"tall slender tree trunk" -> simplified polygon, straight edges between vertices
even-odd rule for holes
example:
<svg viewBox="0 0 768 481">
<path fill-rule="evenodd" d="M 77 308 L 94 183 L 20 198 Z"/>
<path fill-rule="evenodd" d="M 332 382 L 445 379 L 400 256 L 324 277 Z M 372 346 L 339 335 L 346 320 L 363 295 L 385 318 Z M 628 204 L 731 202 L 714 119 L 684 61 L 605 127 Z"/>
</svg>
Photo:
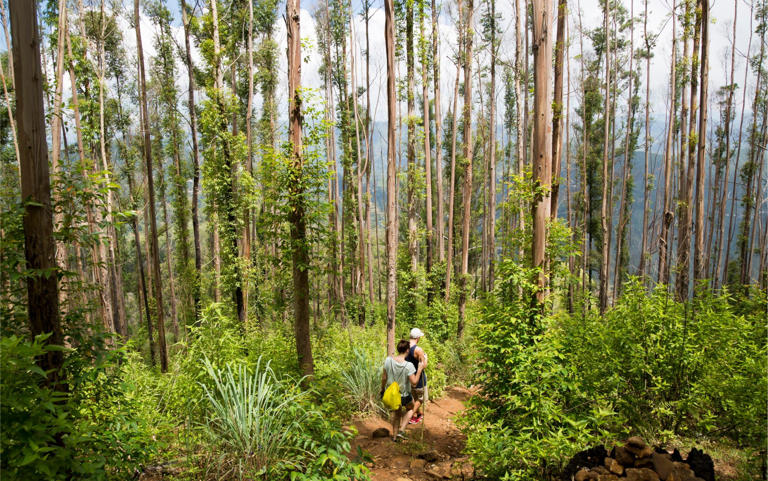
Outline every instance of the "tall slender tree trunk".
<svg viewBox="0 0 768 481">
<path fill-rule="evenodd" d="M 200 238 L 199 213 L 200 172 L 199 163 L 199 149 L 197 137 L 197 125 L 195 105 L 195 95 L 194 68 L 191 55 L 190 36 L 190 27 L 187 15 L 187 7 L 186 0 L 181 0 L 181 8 L 185 39 L 185 54 L 188 78 L 188 94 L 190 126 L 190 134 L 192 142 L 193 172 L 192 209 L 193 240 L 195 253 L 195 277 L 193 281 L 193 296 L 195 315 L 195 324 L 199 324 L 201 317 L 201 290 L 202 258 Z"/>
<path fill-rule="evenodd" d="M 634 0 L 630 0 L 630 35 L 628 97 L 627 104 L 627 116 L 622 174 L 622 186 L 618 219 L 613 290 L 613 301 L 617 299 L 620 291 L 622 271 L 625 267 L 622 255 L 622 245 L 626 237 L 625 229 L 631 218 L 631 210 L 627 205 L 627 190 L 631 168 L 631 161 L 633 154 L 630 150 L 631 140 L 634 134 L 634 111 L 633 100 L 634 94 L 633 85 L 634 73 L 633 69 L 634 51 Z"/>
<path fill-rule="evenodd" d="M 525 132 L 527 113 L 527 91 L 524 93 L 521 88 L 520 78 L 523 71 L 523 55 L 521 34 L 525 34 L 527 43 L 527 14 L 520 10 L 520 0 L 515 0 L 515 65 L 514 84 L 515 96 L 517 103 L 516 133 L 517 171 L 518 176 L 522 176 L 524 173 L 526 154 Z M 521 234 L 525 231 L 524 201 L 521 201 L 519 218 L 518 219 L 518 228 Z M 527 87 L 527 47 L 525 53 L 525 81 Z M 523 248 L 521 243 L 518 255 L 520 261 L 523 262 Z M 525 14 L 526 18 L 526 28 L 523 30 L 521 19 Z M 525 4 L 527 10 L 527 0 Z"/>
<path fill-rule="evenodd" d="M 254 21 L 253 2 L 249 0 L 248 5 L 248 29 L 247 36 L 248 78 L 248 93 L 245 118 L 247 153 L 246 169 L 253 178 L 253 128 L 252 124 L 253 110 L 254 86 L 253 41 L 253 25 Z M 253 264 L 251 257 L 251 228 L 254 212 L 250 205 L 245 211 L 245 218 L 243 224 L 242 241 L 243 249 L 243 256 L 245 260 L 245 265 L 249 267 Z M 249 294 L 248 271 L 246 270 L 244 277 L 243 288 L 243 303 L 244 319 L 248 321 Z"/>
<path fill-rule="evenodd" d="M 729 230 L 727 243 L 725 246 L 725 259 L 722 278 L 724 283 L 728 281 L 728 269 L 732 239 L 736 224 L 734 216 L 734 212 L 736 201 L 736 190 L 737 180 L 739 176 L 739 166 L 742 143 L 742 139 L 747 90 L 746 88 L 750 66 L 750 62 L 745 60 L 744 86 L 742 93 L 741 112 L 740 116 L 739 135 L 737 143 L 737 149 L 735 157 L 734 177 L 733 179 L 731 197 L 731 207 L 729 217 Z M 750 33 L 746 52 L 750 52 L 753 32 L 754 2 L 752 2 L 750 12 L 750 24 L 749 29 Z"/>
<path fill-rule="evenodd" d="M 698 140 L 696 188 L 696 209 L 694 267 L 694 283 L 705 278 L 707 270 L 705 263 L 709 256 L 704 253 L 704 206 L 705 158 L 708 103 L 709 45 L 709 0 L 699 0 L 697 10 L 701 12 L 701 37 L 700 106 Z"/>
<path fill-rule="evenodd" d="M 366 150 L 366 198 L 365 202 L 366 232 L 366 251 L 368 274 L 369 302 L 372 304 L 374 300 L 373 271 L 373 256 L 371 242 L 371 200 L 375 201 L 375 190 L 371 192 L 371 173 L 374 168 L 374 163 L 372 147 L 373 141 L 373 125 L 370 96 L 371 85 L 370 76 L 370 43 L 369 38 L 370 0 L 364 0 L 365 9 L 364 13 L 365 17 L 365 39 L 366 43 L 365 56 L 366 80 L 366 115 L 365 128 Z M 378 239 L 378 232 L 376 236 Z"/>
<path fill-rule="evenodd" d="M 118 270 L 116 250 L 118 240 L 113 213 L 113 192 L 110 188 L 106 193 L 107 221 L 107 244 L 108 252 L 106 256 L 105 275 L 109 279 L 107 283 L 112 315 L 111 323 L 115 333 L 125 336 L 127 332 L 125 328 L 124 293 L 123 295 L 122 277 Z M 98 42 L 98 69 L 99 95 L 99 138 L 100 154 L 105 185 L 109 186 L 112 182 L 110 176 L 111 171 L 108 160 L 106 146 L 106 135 L 104 105 L 105 63 L 104 39 L 106 35 L 106 16 L 104 10 L 104 0 L 100 4 L 100 18 L 101 30 Z"/>
<path fill-rule="evenodd" d="M 472 124 L 472 53 L 474 32 L 473 27 L 473 0 L 467 0 L 466 5 L 464 48 L 465 46 L 464 73 L 464 104 L 463 108 L 464 128 L 463 142 L 465 167 L 462 197 L 463 208 L 462 247 L 460 276 L 458 280 L 459 294 L 458 310 L 457 335 L 458 339 L 462 337 L 464 328 L 466 303 L 468 295 L 467 288 L 470 229 L 471 223 L 471 210 L 473 155 Z"/>
<path fill-rule="evenodd" d="M 63 126 L 62 117 L 62 98 L 64 79 L 64 52 L 66 41 L 67 17 L 67 9 L 66 0 L 59 0 L 58 11 L 58 26 L 55 89 L 53 111 L 51 122 L 51 138 L 52 142 L 51 165 L 55 177 L 61 170 L 60 161 L 62 130 Z M 4 73 L 2 77 L 3 86 L 17 160 L 20 158 L 15 122 L 5 80 Z M 67 254 L 67 246 L 62 242 L 58 242 L 56 246 L 56 262 L 58 267 L 64 270 L 68 269 Z M 64 316 L 67 311 L 68 286 L 67 275 L 61 275 L 62 285 L 59 292 L 60 298 L 60 311 Z M 60 209 L 54 209 L 54 230 L 64 228 L 64 215 Z M 58 193 L 54 193 L 54 199 L 58 201 Z"/>
<path fill-rule="evenodd" d="M 609 236 L 609 174 L 608 169 L 609 155 L 611 98 L 611 40 L 609 27 L 610 7 L 606 2 L 604 16 L 604 30 L 606 38 L 605 57 L 604 134 L 602 168 L 601 225 L 602 234 L 601 251 L 599 301 L 600 313 L 604 312 L 607 306 L 608 297 L 609 257 L 609 249 L 610 245 Z"/>
<path fill-rule="evenodd" d="M 159 252 L 157 231 L 151 143 L 147 101 L 144 60 L 143 55 L 142 40 L 140 30 L 140 19 L 139 0 L 134 0 L 134 18 L 137 43 L 137 50 L 139 73 L 140 105 L 142 116 L 142 127 L 144 139 L 144 155 L 145 159 L 148 185 L 150 228 L 151 233 L 150 242 L 152 267 L 151 274 L 155 297 L 157 316 L 158 344 L 160 354 L 161 372 L 167 372 L 168 364 L 165 334 L 162 283 L 159 261 Z"/>
<path fill-rule="evenodd" d="M 550 19 L 552 15 L 552 0 L 534 1 L 532 30 L 534 63 L 534 140 L 532 145 L 533 151 L 533 181 L 537 188 L 533 203 L 533 238 L 532 243 L 533 267 L 540 269 L 537 282 L 539 287 L 535 301 L 540 307 L 543 303 L 545 291 L 548 285 L 547 274 L 544 270 L 546 266 L 546 222 L 550 218 L 551 200 L 549 191 L 552 183 L 552 104 L 549 86 L 550 72 L 552 68 L 552 44 Z"/>
<path fill-rule="evenodd" d="M 651 46 L 647 30 L 648 8 L 648 0 L 645 0 L 645 4 L 643 22 L 643 36 L 646 48 L 645 54 L 646 60 L 646 77 L 645 110 L 644 161 L 643 192 L 643 220 L 641 236 L 641 245 L 638 272 L 638 276 L 644 280 L 647 258 L 648 221 L 650 182 L 648 173 L 650 150 L 650 58 Z"/>
<path fill-rule="evenodd" d="M 669 284 L 667 265 L 668 261 L 669 231 L 674 215 L 671 210 L 672 166 L 672 142 L 675 120 L 674 113 L 675 109 L 676 59 L 676 0 L 672 2 L 672 46 L 670 76 L 670 104 L 668 117 L 667 134 L 664 156 L 664 178 L 663 207 L 661 225 L 661 230 L 659 238 L 658 284 Z"/>
<path fill-rule="evenodd" d="M 450 295 L 451 278 L 454 267 L 454 262 L 453 258 L 454 250 L 454 216 L 455 194 L 455 172 L 456 150 L 458 127 L 458 104 L 459 82 L 463 57 L 463 51 L 464 45 L 462 23 L 461 17 L 462 13 L 462 0 L 458 0 L 459 24 L 457 28 L 458 32 L 458 50 L 456 62 L 456 72 L 453 95 L 451 151 L 450 184 L 447 247 L 445 289 L 445 301 L 448 302 Z"/>
<path fill-rule="evenodd" d="M 728 93 L 726 101 L 725 116 L 724 136 L 726 140 L 724 172 L 722 182 L 722 191 L 717 208 L 719 213 L 717 239 L 715 243 L 715 257 L 716 261 L 712 267 L 712 286 L 717 290 L 720 286 L 720 269 L 722 258 L 724 237 L 725 215 L 725 209 L 727 202 L 727 185 L 729 176 L 729 172 L 731 153 L 731 128 L 733 117 L 733 100 L 735 88 L 734 82 L 735 66 L 735 55 L 738 12 L 738 2 L 734 2 L 734 18 L 732 28 L 730 72 L 728 86 Z"/>
<path fill-rule="evenodd" d="M 691 238 L 693 210 L 694 176 L 696 169 L 694 158 L 696 146 L 696 127 L 698 104 L 698 84 L 697 69 L 699 62 L 699 50 L 701 38 L 701 26 L 702 18 L 699 4 L 695 7 L 695 21 L 693 47 L 691 55 L 690 90 L 690 110 L 688 119 L 689 123 L 687 141 L 684 132 L 681 137 L 681 162 L 680 191 L 681 203 L 677 255 L 677 295 L 679 299 L 684 300 L 688 298 L 690 279 Z M 686 14 L 688 17 L 692 0 L 686 0 Z M 687 47 L 687 35 L 685 44 Z"/>
<path fill-rule="evenodd" d="M 489 224 L 488 235 L 488 289 L 493 292 L 495 281 L 495 269 L 496 247 L 495 239 L 496 221 L 496 104 L 496 71 L 497 53 L 496 24 L 496 0 L 490 0 L 491 16 L 491 54 L 490 77 L 490 96 L 489 100 L 490 108 L 490 126 L 489 141 L 490 147 L 489 172 L 490 180 L 489 184 L 488 207 Z"/>
<path fill-rule="evenodd" d="M 23 0 L 10 0 L 9 5 L 13 41 L 10 45 L 12 52 L 13 74 L 16 86 L 16 111 L 18 135 L 20 149 L 21 197 L 25 203 L 23 220 L 26 266 L 31 274 L 26 276 L 28 321 L 31 335 L 51 334 L 44 342 L 49 345 L 60 347 L 63 343 L 63 333 L 59 318 L 58 275 L 40 275 L 40 272 L 52 272 L 56 267 L 50 183 L 43 94 L 43 80 L 40 61 L 40 48 L 41 38 L 38 33 L 36 3 Z M 35 360 L 46 374 L 49 386 L 64 390 L 61 369 L 64 359 L 62 350 L 51 350 Z"/>
<path fill-rule="evenodd" d="M 431 154 L 430 131 L 431 127 L 428 85 L 428 58 L 426 38 L 424 28 L 426 19 L 425 8 L 426 0 L 420 0 L 419 5 L 419 23 L 422 76 L 422 97 L 423 119 L 424 153 L 425 165 L 426 197 L 426 269 L 427 275 L 431 272 L 433 261 L 433 254 L 434 240 L 432 206 L 433 206 L 432 191 L 432 173 L 431 169 L 432 161 Z M 431 300 L 432 292 L 430 287 L 428 295 Z"/>
<path fill-rule="evenodd" d="M 414 58 L 413 31 L 414 16 L 413 7 L 415 0 L 405 0 L 406 29 L 405 44 L 406 57 L 407 97 L 407 160 L 408 166 L 407 189 L 408 229 L 408 247 L 411 263 L 411 270 L 415 273 L 418 268 L 419 251 L 416 194 L 416 183 L 415 134 L 414 112 L 415 104 Z"/>
<path fill-rule="evenodd" d="M 432 40 L 432 52 L 434 96 L 435 130 L 435 170 L 437 202 L 437 213 L 436 233 L 437 239 L 438 261 L 442 263 L 445 259 L 444 218 L 444 201 L 442 163 L 442 123 L 441 110 L 440 77 L 439 40 L 437 17 L 438 13 L 436 6 L 435 0 L 431 0 Z"/>
<path fill-rule="evenodd" d="M 567 0 L 558 0 L 557 25 L 557 38 L 555 46 L 554 85 L 553 119 L 552 150 L 552 169 L 553 173 L 551 199 L 551 219 L 557 218 L 562 151 L 563 84 L 563 68 L 565 45 L 565 26 L 567 14 Z"/>
<path fill-rule="evenodd" d="M 314 371 L 309 328 L 309 248 L 306 238 L 305 202 L 303 198 L 303 180 L 302 128 L 301 69 L 300 0 L 287 0 L 286 8 L 288 68 L 289 114 L 289 139 L 292 149 L 291 167 L 296 180 L 292 185 L 291 210 L 290 214 L 292 251 L 294 300 L 294 325 L 298 360 L 303 375 L 312 376 Z"/>
<path fill-rule="evenodd" d="M 387 354 L 392 355 L 395 351 L 396 282 L 397 278 L 396 266 L 397 244 L 398 239 L 397 232 L 396 205 L 396 140 L 395 136 L 396 116 L 395 71 L 394 18 L 394 0 L 384 0 L 385 18 L 385 41 L 387 64 L 388 136 L 387 163 L 387 217 L 386 238 L 387 260 Z"/>
</svg>

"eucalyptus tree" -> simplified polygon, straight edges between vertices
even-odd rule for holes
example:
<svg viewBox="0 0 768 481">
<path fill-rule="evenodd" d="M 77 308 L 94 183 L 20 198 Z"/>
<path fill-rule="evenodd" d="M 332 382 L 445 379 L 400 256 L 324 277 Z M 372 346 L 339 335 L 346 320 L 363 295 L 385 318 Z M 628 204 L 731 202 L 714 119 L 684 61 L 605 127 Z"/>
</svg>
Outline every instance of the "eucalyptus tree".
<svg viewBox="0 0 768 481">
<path fill-rule="evenodd" d="M 16 112 L 20 157 L 21 199 L 24 203 L 23 226 L 27 266 L 32 272 L 26 277 L 28 321 L 31 335 L 51 334 L 44 342 L 53 346 L 63 346 L 63 334 L 59 316 L 58 276 L 41 274 L 56 269 L 48 157 L 43 96 L 43 76 L 41 70 L 38 25 L 36 9 L 37 3 L 23 0 L 11 0 L 9 4 L 12 38 L 11 48 L 13 56 L 16 102 Z M 64 360 L 63 351 L 59 349 L 50 349 L 36 360 L 40 367 L 45 372 L 50 386 L 63 389 L 61 368 Z"/>
<path fill-rule="evenodd" d="M 140 5 L 139 0 L 134 0 L 134 27 L 136 32 L 139 88 L 141 112 L 141 126 L 143 133 L 143 152 L 146 165 L 147 185 L 149 200 L 150 251 L 151 251 L 150 261 L 152 265 L 150 271 L 152 285 L 154 289 L 155 301 L 155 309 L 157 317 L 158 347 L 161 367 L 161 372 L 167 372 L 168 366 L 168 360 L 165 336 L 165 319 L 164 315 L 162 281 L 159 260 L 159 252 L 156 216 L 151 135 L 147 102 L 146 76 L 140 24 Z"/>
</svg>

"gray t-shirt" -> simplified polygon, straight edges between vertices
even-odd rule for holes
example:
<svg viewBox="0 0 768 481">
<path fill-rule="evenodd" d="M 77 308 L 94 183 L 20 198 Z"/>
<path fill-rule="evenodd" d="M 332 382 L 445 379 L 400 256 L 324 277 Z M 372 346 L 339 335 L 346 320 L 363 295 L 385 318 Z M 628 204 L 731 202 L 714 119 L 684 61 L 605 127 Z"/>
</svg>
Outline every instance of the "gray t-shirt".
<svg viewBox="0 0 768 481">
<path fill-rule="evenodd" d="M 406 361 L 398 362 L 391 357 L 387 357 L 384 363 L 384 369 L 387 375 L 387 388 L 393 382 L 398 382 L 401 397 L 408 396 L 411 392 L 411 383 L 408 376 L 415 374 L 416 370 L 412 363 Z"/>
</svg>

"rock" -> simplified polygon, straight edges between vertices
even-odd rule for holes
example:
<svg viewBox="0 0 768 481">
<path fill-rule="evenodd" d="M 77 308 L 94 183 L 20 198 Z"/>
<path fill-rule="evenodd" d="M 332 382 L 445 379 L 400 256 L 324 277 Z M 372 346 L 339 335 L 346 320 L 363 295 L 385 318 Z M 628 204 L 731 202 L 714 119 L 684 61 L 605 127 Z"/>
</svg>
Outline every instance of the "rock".
<svg viewBox="0 0 768 481">
<path fill-rule="evenodd" d="M 574 476 L 574 481 L 586 481 L 590 479 L 590 476 L 588 476 L 592 473 L 586 468 L 581 468 Z"/>
<path fill-rule="evenodd" d="M 625 448 L 637 458 L 641 458 L 648 457 L 653 453 L 653 449 L 644 442 L 641 438 L 637 436 L 633 436 L 626 440 Z"/>
<path fill-rule="evenodd" d="M 432 465 L 427 468 L 425 472 L 429 475 L 437 479 L 451 479 L 451 462 L 440 462 L 440 463 Z"/>
<path fill-rule="evenodd" d="M 432 463 L 436 462 L 439 458 L 439 456 L 437 452 L 433 450 L 429 451 L 419 454 L 417 457 L 426 461 L 427 462 Z"/>
<path fill-rule="evenodd" d="M 634 455 L 628 451 L 625 447 L 621 446 L 617 446 L 614 450 L 614 456 L 617 461 L 625 467 L 630 467 L 634 466 Z"/>
<path fill-rule="evenodd" d="M 661 453 L 656 452 L 652 454 L 651 459 L 653 464 L 653 468 L 656 472 L 662 481 L 666 481 L 673 468 L 673 462 L 670 455 L 667 452 Z"/>
<path fill-rule="evenodd" d="M 682 462 L 674 462 L 673 467 L 668 476 L 666 481 L 693 481 L 696 476 L 687 464 Z"/>
<path fill-rule="evenodd" d="M 386 428 L 381 427 L 377 429 L 372 432 L 371 437 L 375 439 L 378 438 L 382 438 L 391 436 L 390 435 L 390 431 Z"/>
<path fill-rule="evenodd" d="M 562 479 L 570 480 L 581 468 L 591 468 L 602 465 L 608 454 L 604 446 L 600 445 L 587 449 L 576 454 L 572 457 L 562 474 Z"/>
<path fill-rule="evenodd" d="M 592 467 L 592 471 L 599 475 L 606 475 L 610 474 L 610 471 L 603 466 L 597 466 L 593 468 Z"/>
<path fill-rule="evenodd" d="M 676 447 L 672 453 L 671 452 L 671 457 L 672 461 L 677 462 L 683 462 L 683 459 L 678 449 Z"/>
<path fill-rule="evenodd" d="M 687 463 L 695 473 L 696 477 L 703 479 L 705 481 L 714 481 L 715 478 L 714 473 L 714 465 L 711 457 L 694 447 L 690 452 L 686 460 Z"/>
<path fill-rule="evenodd" d="M 394 481 L 413 481 L 410 478 L 404 477 L 399 477 Z"/>
<path fill-rule="evenodd" d="M 637 436 L 632 436 L 626 440 L 626 446 L 635 449 L 640 450 L 648 446 L 641 437 Z"/>
<path fill-rule="evenodd" d="M 653 463 L 651 457 L 649 456 L 650 457 L 645 457 L 636 459 L 634 465 L 634 467 L 639 468 L 651 468 L 653 467 Z M 652 456 L 655 453 L 651 453 Z"/>
<path fill-rule="evenodd" d="M 605 459 L 604 457 L 604 461 L 603 465 L 607 468 L 610 468 L 611 464 L 613 463 L 614 459 L 610 457 L 606 457 Z"/>
<path fill-rule="evenodd" d="M 624 472 L 624 468 L 617 460 L 613 459 L 611 463 L 608 467 L 611 472 L 619 476 L 621 476 Z"/>
<path fill-rule="evenodd" d="M 613 474 L 603 474 L 605 475 L 600 475 L 597 477 L 597 481 L 619 481 L 619 477 Z"/>
<path fill-rule="evenodd" d="M 409 467 L 411 471 L 419 471 L 424 470 L 425 467 L 427 463 L 427 461 L 423 459 L 415 458 L 417 459 L 412 459 L 410 462 Z"/>
<path fill-rule="evenodd" d="M 628 468 L 626 471 L 626 481 L 659 481 L 659 476 L 653 470 L 646 468 Z"/>
</svg>

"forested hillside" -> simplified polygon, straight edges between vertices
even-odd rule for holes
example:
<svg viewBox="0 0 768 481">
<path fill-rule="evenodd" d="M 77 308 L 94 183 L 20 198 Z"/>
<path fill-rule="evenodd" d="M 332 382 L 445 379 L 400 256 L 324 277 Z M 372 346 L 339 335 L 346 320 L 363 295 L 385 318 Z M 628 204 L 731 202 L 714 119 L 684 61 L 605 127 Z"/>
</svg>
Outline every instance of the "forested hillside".
<svg viewBox="0 0 768 481">
<path fill-rule="evenodd" d="M 635 479 L 766 479 L 768 405 L 768 0 L 648 0 L 247 0 L 0 0 L 0 82 L 0 479 L 181 479 L 348 480 L 452 477 L 459 479 L 590 479 L 578 453 L 592 446 L 607 479 L 637 476 L 661 455 L 678 470 Z M 412 362 L 428 376 L 428 399 L 401 438 L 394 423 L 383 439 L 369 439 L 369 428 L 388 416 L 381 397 L 391 381 L 383 362 L 408 338 L 428 355 Z M 700 446 L 715 460 L 710 475 L 691 467 Z M 448 403 L 432 426 L 427 413 L 445 395 Z M 425 461 L 394 466 L 390 451 Z M 633 454 L 620 467 L 622 449 Z"/>
</svg>

